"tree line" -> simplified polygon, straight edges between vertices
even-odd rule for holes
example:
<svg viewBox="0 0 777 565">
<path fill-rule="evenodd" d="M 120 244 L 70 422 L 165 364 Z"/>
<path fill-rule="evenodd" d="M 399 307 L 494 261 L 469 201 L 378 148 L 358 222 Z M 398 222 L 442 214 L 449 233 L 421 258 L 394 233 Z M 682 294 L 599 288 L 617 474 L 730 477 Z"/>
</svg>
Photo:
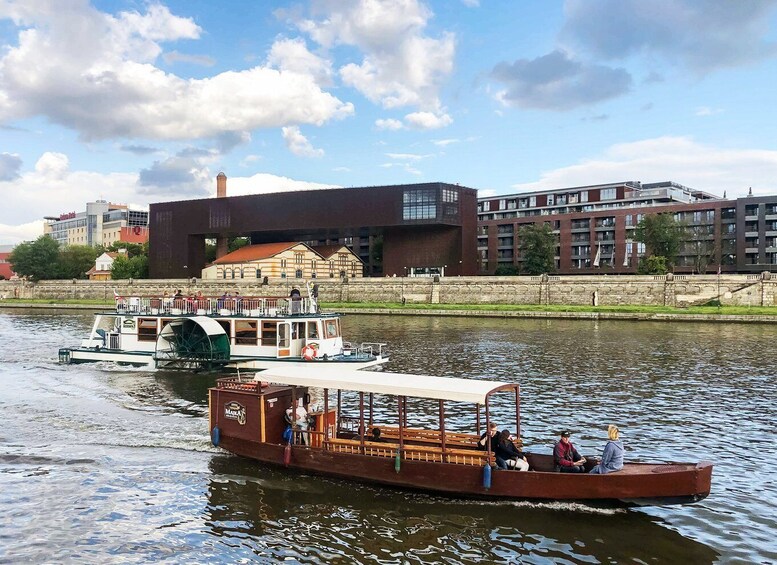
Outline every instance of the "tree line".
<svg viewBox="0 0 777 565">
<path fill-rule="evenodd" d="M 60 246 L 58 242 L 48 235 L 42 235 L 33 241 L 21 243 L 15 247 L 8 259 L 12 269 L 17 275 L 34 281 L 47 279 L 85 279 L 89 270 L 94 267 L 96 258 L 106 252 L 116 252 L 122 249 L 126 249 L 126 255 L 119 255 L 114 260 L 111 271 L 111 279 L 139 279 L 148 278 L 148 243 L 140 244 L 116 242 L 107 247 L 99 246 L 74 245 Z"/>
</svg>

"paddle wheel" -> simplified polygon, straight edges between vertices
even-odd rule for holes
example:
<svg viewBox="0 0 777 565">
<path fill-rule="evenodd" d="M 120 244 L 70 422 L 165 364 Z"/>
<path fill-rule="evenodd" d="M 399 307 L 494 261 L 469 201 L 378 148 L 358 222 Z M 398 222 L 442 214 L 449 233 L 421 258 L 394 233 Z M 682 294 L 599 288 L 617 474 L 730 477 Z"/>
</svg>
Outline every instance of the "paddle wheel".
<svg viewBox="0 0 777 565">
<path fill-rule="evenodd" d="M 202 316 L 174 319 L 164 326 L 157 339 L 156 348 L 154 357 L 157 368 L 176 370 L 207 370 L 218 369 L 230 362 L 230 348 L 229 337 L 225 332 L 222 326 L 212 319 Z"/>
</svg>

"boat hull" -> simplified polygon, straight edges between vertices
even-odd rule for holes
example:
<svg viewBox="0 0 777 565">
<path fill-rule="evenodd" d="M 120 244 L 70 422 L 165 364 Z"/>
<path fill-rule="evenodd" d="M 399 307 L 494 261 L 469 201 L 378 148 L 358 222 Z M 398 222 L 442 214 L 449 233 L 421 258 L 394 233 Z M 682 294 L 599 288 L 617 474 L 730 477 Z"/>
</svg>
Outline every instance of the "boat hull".
<svg viewBox="0 0 777 565">
<path fill-rule="evenodd" d="M 395 467 L 395 458 L 331 452 L 318 448 L 296 445 L 292 447 L 289 464 L 285 466 L 291 470 L 313 473 L 363 482 L 435 493 L 453 497 L 510 500 L 549 501 L 573 501 L 600 504 L 609 506 L 660 505 L 691 503 L 704 499 L 709 494 L 712 469 L 711 463 L 687 464 L 628 464 L 623 471 L 606 475 L 570 474 L 541 471 L 521 472 L 495 469 L 491 474 L 490 488 L 484 486 L 484 469 L 480 466 L 433 462 L 401 460 L 398 472 Z M 284 445 L 254 442 L 227 436 L 221 433 L 219 447 L 235 454 L 269 464 L 284 466 Z M 533 459 L 545 456 L 529 455 Z"/>
<path fill-rule="evenodd" d="M 259 371 L 287 365 L 291 363 L 307 363 L 311 368 L 346 367 L 354 369 L 361 369 L 378 366 L 388 362 L 388 357 L 382 356 L 332 356 L 326 360 L 318 359 L 314 361 L 306 362 L 299 358 L 255 358 L 237 359 L 233 358 L 222 367 L 227 370 Z M 126 365 L 155 368 L 157 362 L 152 351 L 133 351 L 115 350 L 104 348 L 92 348 L 80 347 L 78 348 L 59 348 L 59 359 L 62 364 L 70 364 L 104 362 L 109 362 Z"/>
</svg>

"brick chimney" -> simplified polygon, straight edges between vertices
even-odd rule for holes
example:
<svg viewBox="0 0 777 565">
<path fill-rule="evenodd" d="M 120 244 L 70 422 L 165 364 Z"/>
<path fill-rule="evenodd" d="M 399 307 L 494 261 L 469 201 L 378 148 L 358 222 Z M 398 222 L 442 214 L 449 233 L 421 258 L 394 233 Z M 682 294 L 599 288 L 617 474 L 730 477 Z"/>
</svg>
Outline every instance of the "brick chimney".
<svg viewBox="0 0 777 565">
<path fill-rule="evenodd" d="M 220 172 L 217 176 L 217 197 L 220 198 L 226 197 L 227 185 L 227 177 L 224 172 Z"/>
<path fill-rule="evenodd" d="M 217 176 L 217 191 L 216 198 L 225 198 L 227 194 L 227 177 L 224 172 L 220 172 Z M 222 257 L 228 253 L 228 238 L 222 237 L 217 239 L 216 254 L 216 258 Z"/>
</svg>

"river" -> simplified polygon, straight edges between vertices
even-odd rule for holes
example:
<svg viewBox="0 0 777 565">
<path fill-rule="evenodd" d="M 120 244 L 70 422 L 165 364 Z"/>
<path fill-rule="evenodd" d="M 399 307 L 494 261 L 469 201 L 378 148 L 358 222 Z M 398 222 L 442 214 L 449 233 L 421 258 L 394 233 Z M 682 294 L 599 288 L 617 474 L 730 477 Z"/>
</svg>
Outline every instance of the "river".
<svg viewBox="0 0 777 565">
<path fill-rule="evenodd" d="M 297 474 L 221 453 L 208 442 L 206 394 L 215 376 L 153 372 L 102 365 L 59 366 L 55 356 L 60 345 L 76 345 L 89 328 L 92 314 L 60 314 L 51 310 L 0 311 L 0 563 L 39 562 L 159 562 L 440 563 L 764 563 L 777 561 L 777 482 L 771 473 L 777 417 L 774 345 L 777 341 L 777 325 L 745 325 L 556 320 L 518 320 L 350 315 L 344 318 L 344 334 L 353 340 L 390 342 L 392 371 L 517 380 L 522 383 L 522 430 L 527 450 L 549 452 L 560 428 L 573 429 L 573 441 L 582 452 L 598 453 L 606 440 L 606 424 L 616 423 L 623 429 L 628 459 L 668 461 L 714 460 L 712 495 L 697 505 L 606 510 L 583 505 L 461 501 Z"/>
</svg>

